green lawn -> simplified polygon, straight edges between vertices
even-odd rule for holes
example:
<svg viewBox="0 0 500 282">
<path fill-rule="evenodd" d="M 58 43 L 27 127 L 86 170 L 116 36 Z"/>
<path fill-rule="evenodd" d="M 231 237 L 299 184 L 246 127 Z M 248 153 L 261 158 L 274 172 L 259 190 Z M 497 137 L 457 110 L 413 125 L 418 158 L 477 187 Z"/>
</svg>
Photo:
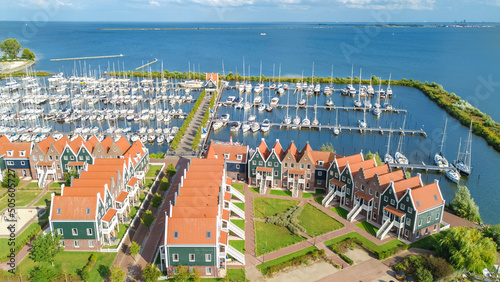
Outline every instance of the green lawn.
<svg viewBox="0 0 500 282">
<path fill-rule="evenodd" d="M 296 252 L 286 255 L 276 259 L 265 262 L 256 266 L 261 271 L 263 275 L 266 275 L 270 267 L 289 261 L 313 251 L 318 250 L 315 246 L 312 246 L 305 248 Z"/>
<path fill-rule="evenodd" d="M 231 281 L 237 281 L 241 282 L 242 281 L 246 281 L 245 269 L 227 269 L 227 276 L 230 280 Z"/>
<path fill-rule="evenodd" d="M 64 185 L 64 182 L 54 182 L 50 184 L 49 187 L 50 188 L 60 188 L 63 183 Z"/>
<path fill-rule="evenodd" d="M 38 223 L 34 222 L 29 225 L 25 230 L 16 236 L 16 242 L 23 242 L 28 239 L 29 235 L 36 231 L 40 229 L 44 223 Z M 8 238 L 0 238 L 0 261 L 6 260 L 8 255 L 10 254 L 9 250 L 12 246 L 8 246 Z"/>
<path fill-rule="evenodd" d="M 245 220 L 231 220 L 232 224 L 233 223 L 237 226 L 243 230 L 245 230 Z"/>
<path fill-rule="evenodd" d="M 303 237 L 292 234 L 287 228 L 274 225 L 259 221 L 255 221 L 255 229 L 256 255 L 259 256 L 265 253 L 269 253 L 283 248 L 297 243 L 306 240 Z"/>
<path fill-rule="evenodd" d="M 291 191 L 281 190 L 271 190 L 270 193 L 270 195 L 285 196 L 292 196 L 292 192 Z"/>
<path fill-rule="evenodd" d="M 55 265 L 60 265 L 62 270 L 75 278 L 71 280 L 79 279 L 78 273 L 87 263 L 92 252 L 70 252 L 64 251 L 55 256 Z M 99 252 L 97 255 L 97 260 L 90 272 L 90 279 L 87 281 L 101 281 L 105 280 L 109 269 L 117 253 L 103 253 Z M 26 257 L 16 268 L 16 275 L 21 274 L 23 278 L 27 280 L 30 270 L 37 264 L 31 259 Z"/>
<path fill-rule="evenodd" d="M 15 193 L 15 198 L 16 206 L 19 207 L 26 206 L 42 192 L 39 191 L 19 190 L 18 189 Z M 8 194 L 7 194 L 2 198 L 0 200 L 0 210 L 2 210 L 7 207 L 9 196 L 8 198 Z"/>
<path fill-rule="evenodd" d="M 373 236 L 376 237 L 377 232 L 379 229 L 373 225 L 365 221 L 366 222 L 360 222 L 355 225 L 366 231 Z"/>
<path fill-rule="evenodd" d="M 243 240 L 230 240 L 229 242 L 229 246 L 230 245 L 243 254 L 245 254 L 245 241 Z"/>
<path fill-rule="evenodd" d="M 324 198 L 325 197 L 320 196 L 322 197 L 318 197 L 314 198 L 314 201 L 320 204 L 322 204 L 322 202 Z"/>
<path fill-rule="evenodd" d="M 245 192 L 243 191 L 244 189 L 244 185 L 242 184 L 232 183 L 234 184 L 230 185 L 238 190 L 242 190 L 239 192 L 243 192 L 241 193 Z"/>
<path fill-rule="evenodd" d="M 302 198 L 308 198 L 313 197 L 319 195 L 321 195 L 325 193 L 325 190 L 323 189 L 316 189 L 316 192 L 315 193 L 311 193 L 305 192 L 302 194 Z"/>
<path fill-rule="evenodd" d="M 351 232 L 340 236 L 324 242 L 325 245 L 328 246 L 336 244 L 344 240 L 344 239 L 351 238 L 360 240 L 368 250 L 374 253 L 379 253 L 387 251 L 396 248 L 405 246 L 406 245 L 397 239 L 394 239 L 382 245 L 378 245 L 372 242 L 356 232 Z"/>
<path fill-rule="evenodd" d="M 129 218 L 133 219 L 140 208 L 140 206 L 132 206 L 129 214 Z"/>
<path fill-rule="evenodd" d="M 52 192 L 48 191 L 50 192 L 46 192 L 46 194 L 37 201 L 34 205 L 35 206 L 45 206 L 48 204 L 46 203 L 50 203 L 51 197 Z M 56 194 L 57 196 L 57 193 Z M 50 204 L 49 205 L 50 207 Z"/>
<path fill-rule="evenodd" d="M 259 194 L 257 193 L 260 193 L 260 189 L 258 188 L 248 188 L 252 191 L 251 192 Z"/>
<path fill-rule="evenodd" d="M 342 217 L 342 218 L 347 219 L 347 216 L 349 212 L 343 208 L 341 207 L 333 207 L 335 208 L 331 208 L 330 210 L 336 213 Z"/>
<path fill-rule="evenodd" d="M 310 204 L 306 204 L 301 212 L 298 217 L 299 224 L 305 228 L 308 235 L 314 237 L 315 235 L 318 236 L 344 227 L 344 225 L 323 212 Z"/>
<path fill-rule="evenodd" d="M 156 177 L 159 173 L 162 167 L 162 165 L 150 165 L 148 172 L 146 173 L 146 177 Z"/>
<path fill-rule="evenodd" d="M 439 233 L 433 234 L 424 238 L 421 239 L 415 242 L 410 245 L 411 248 L 416 248 L 425 249 L 433 251 L 437 249 L 436 248 L 440 243 L 441 238 L 443 238 L 447 233 L 449 229 L 447 230 L 442 231 Z"/>
<path fill-rule="evenodd" d="M 144 185 L 148 188 L 146 189 L 150 189 L 152 187 L 154 180 L 155 179 L 151 179 L 151 178 L 149 179 L 145 179 L 145 183 Z"/>
<path fill-rule="evenodd" d="M 239 208 L 244 211 L 245 209 L 245 203 L 232 203 Z"/>
<path fill-rule="evenodd" d="M 254 217 L 263 219 L 269 216 L 272 216 L 285 211 L 291 207 L 299 205 L 299 201 L 291 200 L 287 200 L 267 198 L 254 198 Z"/>
<path fill-rule="evenodd" d="M 31 182 L 26 186 L 24 187 L 26 188 L 37 188 L 39 187 L 37 182 Z"/>
</svg>

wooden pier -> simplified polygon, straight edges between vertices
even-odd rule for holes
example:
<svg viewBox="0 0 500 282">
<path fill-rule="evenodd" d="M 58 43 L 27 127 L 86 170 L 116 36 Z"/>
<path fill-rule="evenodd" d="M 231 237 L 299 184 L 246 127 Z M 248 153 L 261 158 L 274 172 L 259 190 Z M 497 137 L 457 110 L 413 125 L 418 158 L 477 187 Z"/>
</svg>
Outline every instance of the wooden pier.
<svg viewBox="0 0 500 282">
<path fill-rule="evenodd" d="M 275 108 L 279 108 L 283 109 L 290 108 L 299 108 L 297 109 L 304 108 L 313 109 L 315 108 L 320 109 L 333 110 L 356 111 L 365 111 L 369 112 L 373 109 L 369 109 L 364 107 L 344 106 L 336 106 L 334 105 L 330 106 L 300 105 L 292 105 L 279 104 L 272 106 Z M 395 113 L 399 114 L 400 113 L 406 114 L 408 110 L 402 109 L 393 109 L 395 108 L 390 109 L 382 108 L 383 107 L 380 108 L 382 112 Z M 234 106 L 238 104 L 239 103 L 229 102 L 220 102 L 222 105 L 227 106 Z M 252 103 L 250 104 L 254 107 L 258 107 L 261 103 Z"/>
<path fill-rule="evenodd" d="M 387 133 L 404 135 L 408 134 L 413 135 L 420 135 L 427 138 L 426 132 L 422 129 L 417 130 L 407 129 L 383 128 L 380 127 L 376 128 L 369 128 L 371 127 L 362 128 L 358 126 L 349 126 L 337 125 L 339 126 L 318 124 L 316 125 L 304 125 L 300 124 L 300 125 L 280 123 L 270 123 L 270 126 L 281 129 L 287 129 L 310 130 L 316 130 L 320 131 L 325 130 L 332 130 L 336 127 L 340 130 L 340 132 L 344 131 L 353 132 L 353 131 L 361 133 L 376 133 L 383 134 Z M 227 125 L 231 125 L 234 121 L 226 121 Z"/>
<path fill-rule="evenodd" d="M 388 164 L 391 169 L 394 168 L 410 170 L 417 170 L 430 171 L 445 172 L 445 171 L 454 169 L 455 168 L 451 166 L 449 167 L 443 167 L 432 165 L 426 165 L 425 163 L 419 164 L 403 164 L 391 163 L 389 164 Z"/>
<path fill-rule="evenodd" d="M 112 58 L 118 57 L 122 57 L 125 55 L 121 54 L 119 55 L 102 56 L 86 57 L 70 58 L 52 59 L 49 61 L 58 61 L 75 60 L 80 60 L 95 59 Z"/>
<path fill-rule="evenodd" d="M 152 61 L 139 67 L 135 69 L 136 71 L 143 68 L 153 64 L 159 61 L 157 60 L 159 59 L 155 58 L 154 61 Z"/>
</svg>

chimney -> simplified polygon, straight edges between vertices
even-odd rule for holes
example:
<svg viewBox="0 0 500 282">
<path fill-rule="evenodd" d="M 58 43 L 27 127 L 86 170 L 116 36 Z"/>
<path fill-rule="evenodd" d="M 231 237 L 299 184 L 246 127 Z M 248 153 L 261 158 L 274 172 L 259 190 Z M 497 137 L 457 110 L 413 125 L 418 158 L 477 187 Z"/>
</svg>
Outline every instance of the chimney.
<svg viewBox="0 0 500 282">
<path fill-rule="evenodd" d="M 231 137 L 230 135 L 230 145 L 233 145 L 232 135 Z"/>
</svg>

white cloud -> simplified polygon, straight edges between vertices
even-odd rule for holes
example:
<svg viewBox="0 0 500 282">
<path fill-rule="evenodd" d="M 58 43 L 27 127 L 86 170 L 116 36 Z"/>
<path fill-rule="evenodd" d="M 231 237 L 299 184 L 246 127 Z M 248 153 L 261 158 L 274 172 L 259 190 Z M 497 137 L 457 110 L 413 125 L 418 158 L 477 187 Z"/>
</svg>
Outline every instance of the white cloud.
<svg viewBox="0 0 500 282">
<path fill-rule="evenodd" d="M 371 9 L 375 9 L 379 10 L 381 9 L 396 10 L 402 9 L 423 10 L 429 10 L 434 9 L 434 5 L 437 0 L 336 0 L 344 5 L 349 8 Z"/>
<path fill-rule="evenodd" d="M 55 0 L 56 4 L 60 6 L 72 6 L 72 3 L 68 2 L 69 3 L 65 3 L 61 1 L 57 0 Z"/>
<path fill-rule="evenodd" d="M 153 6 L 160 6 L 160 3 L 156 1 L 152 0 L 148 2 L 150 3 L 149 4 Z"/>
<path fill-rule="evenodd" d="M 210 6 L 217 6 L 219 7 L 230 6 L 234 7 L 246 5 L 250 5 L 254 4 L 254 0 L 192 0 L 190 1 L 199 4 Z"/>
</svg>

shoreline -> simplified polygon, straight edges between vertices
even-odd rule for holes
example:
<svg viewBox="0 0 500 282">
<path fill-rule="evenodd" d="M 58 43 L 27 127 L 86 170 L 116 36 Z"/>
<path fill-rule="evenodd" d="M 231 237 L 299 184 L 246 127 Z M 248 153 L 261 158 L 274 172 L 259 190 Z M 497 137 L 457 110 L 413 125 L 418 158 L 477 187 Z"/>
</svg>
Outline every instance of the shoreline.
<svg viewBox="0 0 500 282">
<path fill-rule="evenodd" d="M 4 62 L 0 62 L 0 71 L 1 69 L 0 75 L 7 75 L 12 73 L 21 71 L 22 70 L 32 66 L 36 64 L 36 60 L 26 61 L 20 60 L 22 61 Z M 23 63 L 21 65 L 13 66 L 8 66 L 19 62 Z"/>
</svg>

